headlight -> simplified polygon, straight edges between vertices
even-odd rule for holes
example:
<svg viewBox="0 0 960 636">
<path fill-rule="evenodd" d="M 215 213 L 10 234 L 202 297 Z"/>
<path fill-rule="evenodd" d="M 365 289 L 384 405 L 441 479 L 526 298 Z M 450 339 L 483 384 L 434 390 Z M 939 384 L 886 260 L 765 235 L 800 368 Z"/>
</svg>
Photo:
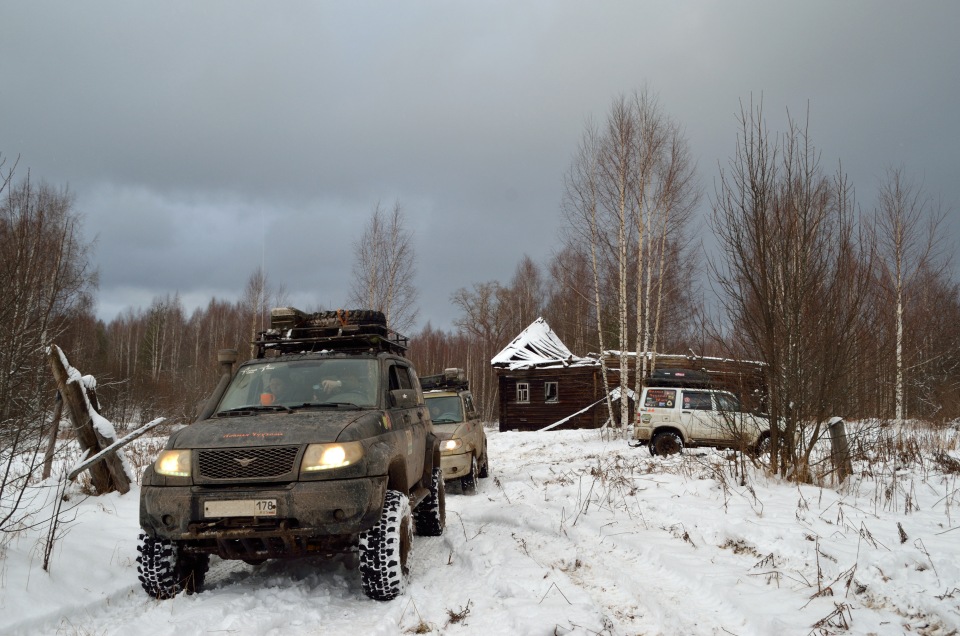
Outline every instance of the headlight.
<svg viewBox="0 0 960 636">
<path fill-rule="evenodd" d="M 191 475 L 191 450 L 166 450 L 161 452 L 154 464 L 154 468 L 157 474 L 166 476 L 187 477 Z"/>
<path fill-rule="evenodd" d="M 308 446 L 301 464 L 301 471 L 306 472 L 327 470 L 346 466 L 354 464 L 363 457 L 363 445 L 359 442 L 349 442 L 347 443 L 325 444 L 312 444 Z"/>
<path fill-rule="evenodd" d="M 463 443 L 462 439 L 455 438 L 451 439 L 443 440 L 440 445 L 441 451 L 453 451 L 458 449 L 462 447 Z"/>
</svg>

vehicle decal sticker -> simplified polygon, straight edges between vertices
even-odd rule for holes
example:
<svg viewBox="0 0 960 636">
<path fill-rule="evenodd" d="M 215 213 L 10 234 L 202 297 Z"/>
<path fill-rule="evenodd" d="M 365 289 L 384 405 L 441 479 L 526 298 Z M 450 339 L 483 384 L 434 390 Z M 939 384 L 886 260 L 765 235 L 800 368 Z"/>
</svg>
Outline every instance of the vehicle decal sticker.
<svg viewBox="0 0 960 636">
<path fill-rule="evenodd" d="M 281 432 L 255 432 L 251 433 L 227 433 L 222 436 L 223 439 L 250 438 L 256 438 L 261 439 L 283 437 L 285 433 Z"/>
</svg>

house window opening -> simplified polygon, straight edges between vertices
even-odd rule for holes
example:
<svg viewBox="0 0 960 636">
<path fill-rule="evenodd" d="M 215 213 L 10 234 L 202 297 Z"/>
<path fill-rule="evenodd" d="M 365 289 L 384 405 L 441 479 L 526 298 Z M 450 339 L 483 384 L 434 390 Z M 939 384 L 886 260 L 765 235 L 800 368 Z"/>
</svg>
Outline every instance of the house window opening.
<svg viewBox="0 0 960 636">
<path fill-rule="evenodd" d="M 516 397 L 518 403 L 529 403 L 529 383 L 525 382 L 518 382 L 516 386 Z"/>
<path fill-rule="evenodd" d="M 544 401 L 547 403 L 555 403 L 559 401 L 558 396 L 558 382 L 545 382 L 544 387 Z"/>
</svg>

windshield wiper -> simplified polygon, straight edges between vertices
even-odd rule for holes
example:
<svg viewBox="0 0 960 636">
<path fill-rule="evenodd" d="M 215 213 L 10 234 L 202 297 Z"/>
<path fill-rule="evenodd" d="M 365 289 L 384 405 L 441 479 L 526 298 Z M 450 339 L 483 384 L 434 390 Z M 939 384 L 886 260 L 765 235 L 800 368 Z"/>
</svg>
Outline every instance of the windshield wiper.
<svg viewBox="0 0 960 636">
<path fill-rule="evenodd" d="M 283 405 L 249 405 L 218 411 L 215 415 L 222 415 L 239 414 L 245 412 L 268 411 L 273 412 L 280 411 L 284 411 L 292 413 L 294 411 L 290 407 Z"/>
<path fill-rule="evenodd" d="M 362 408 L 358 404 L 351 402 L 337 402 L 330 401 L 326 402 L 314 402 L 306 403 L 299 406 L 304 407 L 336 407 L 347 406 L 357 408 Z"/>
</svg>

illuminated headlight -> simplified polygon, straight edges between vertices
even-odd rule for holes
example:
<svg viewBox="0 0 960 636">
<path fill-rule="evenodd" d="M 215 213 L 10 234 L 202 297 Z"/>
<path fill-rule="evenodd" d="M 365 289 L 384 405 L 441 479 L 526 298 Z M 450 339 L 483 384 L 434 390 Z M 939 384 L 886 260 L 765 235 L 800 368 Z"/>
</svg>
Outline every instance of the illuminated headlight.
<svg viewBox="0 0 960 636">
<path fill-rule="evenodd" d="M 456 438 L 452 439 L 443 440 L 440 445 L 441 451 L 445 451 L 447 452 L 456 450 L 462 447 L 463 443 L 461 439 Z"/>
<path fill-rule="evenodd" d="M 358 442 L 350 442 L 346 443 L 326 444 L 312 444 L 308 446 L 301 464 L 301 471 L 306 472 L 319 471 L 343 467 L 354 464 L 362 458 L 363 454 L 362 444 Z"/>
<path fill-rule="evenodd" d="M 191 450 L 167 450 L 160 453 L 154 465 L 156 473 L 164 476 L 187 477 L 191 475 Z"/>
</svg>

